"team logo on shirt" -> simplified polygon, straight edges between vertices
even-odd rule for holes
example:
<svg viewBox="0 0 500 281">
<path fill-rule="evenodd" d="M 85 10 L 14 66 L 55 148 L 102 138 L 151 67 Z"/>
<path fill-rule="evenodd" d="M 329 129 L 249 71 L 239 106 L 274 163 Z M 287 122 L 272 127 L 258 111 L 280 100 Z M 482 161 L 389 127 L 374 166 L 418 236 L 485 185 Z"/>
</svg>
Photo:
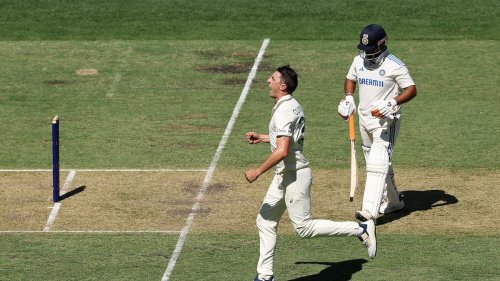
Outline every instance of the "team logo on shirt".
<svg viewBox="0 0 500 281">
<path fill-rule="evenodd" d="M 384 76 L 386 72 L 384 71 L 386 70 L 381 69 L 380 71 L 379 69 L 379 74 L 380 76 Z"/>
</svg>

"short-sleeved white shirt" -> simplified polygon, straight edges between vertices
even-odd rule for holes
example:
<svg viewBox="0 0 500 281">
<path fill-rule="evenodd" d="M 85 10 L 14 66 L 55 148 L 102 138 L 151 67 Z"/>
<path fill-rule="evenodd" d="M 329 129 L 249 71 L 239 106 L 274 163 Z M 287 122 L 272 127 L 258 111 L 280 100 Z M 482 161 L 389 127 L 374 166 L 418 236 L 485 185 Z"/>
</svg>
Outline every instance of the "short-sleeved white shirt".
<svg viewBox="0 0 500 281">
<path fill-rule="evenodd" d="M 271 151 L 276 150 L 276 138 L 282 136 L 291 137 L 289 147 L 288 156 L 276 165 L 276 173 L 283 173 L 287 171 L 293 171 L 308 167 L 309 163 L 303 154 L 303 148 L 305 125 L 305 117 L 301 106 L 292 95 L 287 95 L 280 98 L 273 108 L 272 115 L 269 125 L 269 134 L 271 147 Z"/>
<path fill-rule="evenodd" d="M 405 64 L 395 56 L 389 53 L 378 68 L 371 70 L 367 69 L 364 65 L 363 59 L 359 55 L 355 57 L 350 68 L 346 78 L 357 83 L 359 95 L 359 111 L 366 116 L 370 116 L 375 103 L 380 100 L 389 100 L 394 98 L 405 88 L 415 84 Z"/>
</svg>

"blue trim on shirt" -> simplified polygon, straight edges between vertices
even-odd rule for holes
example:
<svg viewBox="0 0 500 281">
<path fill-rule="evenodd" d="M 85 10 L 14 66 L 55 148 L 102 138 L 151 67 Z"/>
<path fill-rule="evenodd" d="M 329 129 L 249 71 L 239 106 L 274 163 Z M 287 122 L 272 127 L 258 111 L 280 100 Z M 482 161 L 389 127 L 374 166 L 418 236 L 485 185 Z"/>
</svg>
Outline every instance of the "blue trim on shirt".
<svg viewBox="0 0 500 281">
<path fill-rule="evenodd" d="M 405 64 L 395 56 L 391 54 L 387 56 L 387 60 L 388 59 L 392 61 L 401 66 Z"/>
</svg>

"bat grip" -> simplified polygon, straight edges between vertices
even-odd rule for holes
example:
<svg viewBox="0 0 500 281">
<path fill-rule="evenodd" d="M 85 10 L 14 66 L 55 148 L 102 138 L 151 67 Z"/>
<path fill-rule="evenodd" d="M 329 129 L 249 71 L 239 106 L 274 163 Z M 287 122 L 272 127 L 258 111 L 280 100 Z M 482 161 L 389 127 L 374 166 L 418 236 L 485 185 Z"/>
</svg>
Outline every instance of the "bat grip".
<svg viewBox="0 0 500 281">
<path fill-rule="evenodd" d="M 349 118 L 348 125 L 349 123 L 349 137 L 351 141 L 355 140 L 355 131 L 354 118 L 354 114 L 353 112 Z"/>
</svg>

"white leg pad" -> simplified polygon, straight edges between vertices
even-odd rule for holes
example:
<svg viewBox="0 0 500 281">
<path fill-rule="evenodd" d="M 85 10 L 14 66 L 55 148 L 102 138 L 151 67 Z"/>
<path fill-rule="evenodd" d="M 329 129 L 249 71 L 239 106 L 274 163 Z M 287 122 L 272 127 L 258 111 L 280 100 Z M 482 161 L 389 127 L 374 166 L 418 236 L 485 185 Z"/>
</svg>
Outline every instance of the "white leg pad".
<svg viewBox="0 0 500 281">
<path fill-rule="evenodd" d="M 394 172 L 392 166 L 393 165 L 389 165 L 388 173 L 386 181 L 386 188 L 387 192 L 386 196 L 389 204 L 395 202 L 399 202 L 399 193 L 396 187 L 394 176 Z"/>
<path fill-rule="evenodd" d="M 367 175 L 363 199 L 362 209 L 370 213 L 373 218 L 377 218 L 379 214 L 379 210 L 382 197 L 386 183 L 386 180 L 389 167 L 389 156 L 387 150 L 387 148 L 381 145 L 373 145 L 370 150 L 369 157 L 368 155 L 366 168 L 367 172 Z"/>
<path fill-rule="evenodd" d="M 370 147 L 362 145 L 362 148 L 365 160 L 365 164 L 368 160 L 369 153 L 370 151 Z"/>
</svg>

